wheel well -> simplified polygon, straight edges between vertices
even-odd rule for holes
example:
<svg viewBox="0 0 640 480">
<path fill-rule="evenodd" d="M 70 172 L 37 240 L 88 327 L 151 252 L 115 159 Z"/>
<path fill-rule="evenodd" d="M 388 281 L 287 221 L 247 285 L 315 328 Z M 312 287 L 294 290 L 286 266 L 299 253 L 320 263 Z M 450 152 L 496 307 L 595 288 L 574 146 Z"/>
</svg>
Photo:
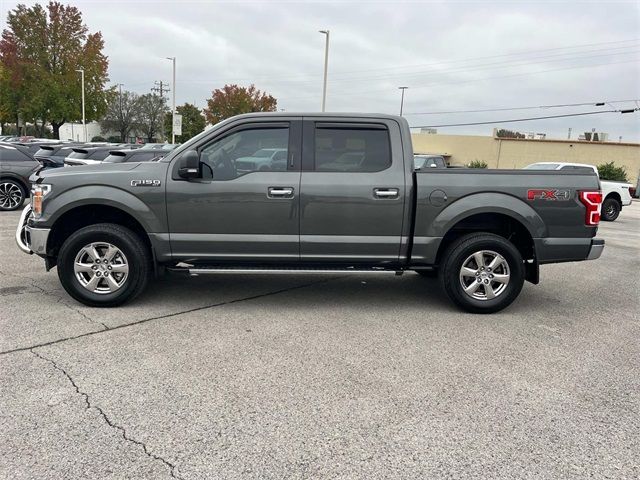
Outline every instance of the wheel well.
<svg viewBox="0 0 640 480">
<path fill-rule="evenodd" d="M 441 257 L 448 246 L 458 238 L 466 234 L 476 232 L 489 232 L 503 237 L 515 245 L 521 254 L 523 259 L 527 260 L 535 258 L 535 249 L 533 239 L 526 227 L 519 221 L 507 215 L 498 213 L 482 213 L 470 216 L 458 222 L 446 233 L 441 242 L 437 253 L 436 262 L 439 263 Z"/>
<path fill-rule="evenodd" d="M 610 192 L 605 198 L 605 200 L 610 199 L 614 199 L 619 203 L 621 204 L 622 202 L 621 196 L 616 192 Z"/>
<path fill-rule="evenodd" d="M 128 228 L 138 235 L 143 241 L 147 247 L 151 252 L 151 244 L 149 238 L 141 224 L 133 217 L 122 210 L 115 207 L 104 205 L 84 205 L 72 209 L 64 213 L 54 224 L 51 230 L 48 241 L 48 250 L 51 256 L 56 256 L 65 239 L 70 235 L 79 229 L 93 224 L 102 223 L 111 223 L 120 225 Z"/>
</svg>

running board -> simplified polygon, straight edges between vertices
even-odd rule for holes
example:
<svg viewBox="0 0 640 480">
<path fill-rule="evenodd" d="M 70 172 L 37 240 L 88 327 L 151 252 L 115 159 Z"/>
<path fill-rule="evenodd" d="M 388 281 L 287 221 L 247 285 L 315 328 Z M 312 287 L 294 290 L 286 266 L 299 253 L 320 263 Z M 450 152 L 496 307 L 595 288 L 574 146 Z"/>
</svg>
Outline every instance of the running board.
<svg viewBox="0 0 640 480">
<path fill-rule="evenodd" d="M 333 269 L 311 268 L 275 268 L 258 267 L 254 268 L 248 267 L 239 268 L 227 267 L 198 267 L 191 266 L 187 267 L 171 267 L 167 268 L 168 271 L 176 273 L 187 273 L 191 276 L 195 276 L 209 274 L 285 274 L 289 275 L 294 274 L 368 274 L 393 273 L 396 275 L 402 275 L 404 270 L 377 268 L 360 269 L 352 268 L 337 268 Z"/>
</svg>

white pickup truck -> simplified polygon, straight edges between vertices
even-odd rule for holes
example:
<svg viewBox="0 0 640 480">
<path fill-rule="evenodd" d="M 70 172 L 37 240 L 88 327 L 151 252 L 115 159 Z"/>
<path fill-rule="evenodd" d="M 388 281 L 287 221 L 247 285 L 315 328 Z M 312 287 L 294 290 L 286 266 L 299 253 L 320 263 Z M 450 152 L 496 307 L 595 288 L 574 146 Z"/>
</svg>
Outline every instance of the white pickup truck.
<svg viewBox="0 0 640 480">
<path fill-rule="evenodd" d="M 623 206 L 629 206 L 632 202 L 632 198 L 629 189 L 634 186 L 628 183 L 600 180 L 603 199 L 601 215 L 601 219 L 607 221 L 612 221 L 616 220 L 620 213 Z M 598 175 L 597 167 L 587 164 L 556 162 L 539 162 L 524 167 L 525 169 L 544 170 L 575 170 L 588 169 L 593 171 Z"/>
</svg>

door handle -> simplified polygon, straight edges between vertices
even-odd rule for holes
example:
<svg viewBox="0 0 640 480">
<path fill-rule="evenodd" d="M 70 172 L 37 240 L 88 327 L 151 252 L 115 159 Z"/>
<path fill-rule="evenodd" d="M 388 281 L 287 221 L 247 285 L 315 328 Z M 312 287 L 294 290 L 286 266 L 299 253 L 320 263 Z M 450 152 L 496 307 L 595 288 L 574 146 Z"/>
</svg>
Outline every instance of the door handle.
<svg viewBox="0 0 640 480">
<path fill-rule="evenodd" d="M 294 193 L 294 187 L 268 187 L 268 198 L 292 198 Z"/>
<path fill-rule="evenodd" d="M 395 188 L 375 188 L 374 191 L 374 195 L 376 198 L 387 199 L 393 199 L 398 198 L 399 193 L 399 189 Z"/>
</svg>

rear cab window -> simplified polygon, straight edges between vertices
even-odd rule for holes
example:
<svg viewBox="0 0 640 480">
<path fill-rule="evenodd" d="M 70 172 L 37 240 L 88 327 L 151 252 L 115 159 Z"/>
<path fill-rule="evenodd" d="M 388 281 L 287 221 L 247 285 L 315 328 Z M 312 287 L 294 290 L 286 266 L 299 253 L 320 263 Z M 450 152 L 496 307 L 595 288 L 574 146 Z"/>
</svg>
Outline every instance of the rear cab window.
<svg viewBox="0 0 640 480">
<path fill-rule="evenodd" d="M 321 172 L 342 172 L 365 173 L 379 172 L 391 167 L 392 159 L 389 133 L 386 126 L 381 124 L 316 123 L 314 138 L 314 170 Z"/>
</svg>

